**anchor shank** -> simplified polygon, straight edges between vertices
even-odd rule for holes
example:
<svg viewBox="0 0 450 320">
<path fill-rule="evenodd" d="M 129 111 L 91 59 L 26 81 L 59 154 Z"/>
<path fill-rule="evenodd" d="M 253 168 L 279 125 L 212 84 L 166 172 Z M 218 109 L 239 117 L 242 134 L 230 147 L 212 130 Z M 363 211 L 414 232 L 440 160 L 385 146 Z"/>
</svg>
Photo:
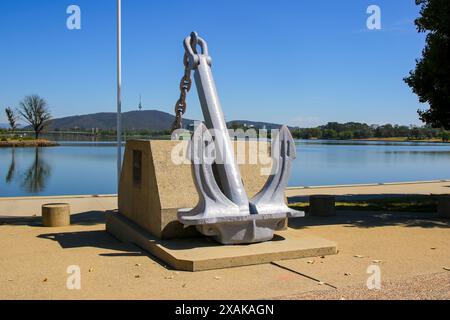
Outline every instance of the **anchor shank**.
<svg viewBox="0 0 450 320">
<path fill-rule="evenodd" d="M 208 56 L 202 54 L 198 54 L 199 62 L 195 70 L 194 77 L 202 109 L 205 119 L 206 126 L 210 129 L 214 129 L 215 137 L 215 142 L 216 158 L 221 160 L 217 164 L 217 168 L 223 193 L 233 202 L 243 210 L 249 210 L 249 201 L 244 188 L 240 172 L 235 160 L 233 149 L 224 117 L 213 78 L 210 66 L 208 62 Z"/>
</svg>

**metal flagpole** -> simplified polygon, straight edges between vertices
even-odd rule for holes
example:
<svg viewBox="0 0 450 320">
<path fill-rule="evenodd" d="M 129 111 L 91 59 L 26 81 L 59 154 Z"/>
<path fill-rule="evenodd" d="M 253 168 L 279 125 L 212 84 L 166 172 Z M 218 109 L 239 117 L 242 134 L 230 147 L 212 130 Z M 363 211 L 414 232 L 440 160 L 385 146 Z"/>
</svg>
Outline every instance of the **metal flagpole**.
<svg viewBox="0 0 450 320">
<path fill-rule="evenodd" d="M 121 23 L 122 25 L 121 16 L 121 0 L 117 0 L 117 173 L 118 185 L 120 181 L 122 161 L 122 135 L 121 102 L 121 89 L 122 75 L 121 52 Z"/>
</svg>

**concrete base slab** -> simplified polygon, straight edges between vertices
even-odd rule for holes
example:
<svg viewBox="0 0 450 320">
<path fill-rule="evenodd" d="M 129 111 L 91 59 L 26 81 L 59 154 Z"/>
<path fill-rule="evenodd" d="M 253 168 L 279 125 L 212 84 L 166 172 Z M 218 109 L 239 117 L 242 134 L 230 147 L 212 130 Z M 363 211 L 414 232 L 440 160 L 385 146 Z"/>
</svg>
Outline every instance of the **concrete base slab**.
<svg viewBox="0 0 450 320">
<path fill-rule="evenodd" d="M 163 261 L 177 270 L 190 271 L 199 271 L 268 263 L 276 261 L 337 254 L 337 246 L 334 242 L 321 238 L 307 235 L 300 230 L 288 229 L 284 231 L 277 231 L 273 241 L 246 245 L 221 245 L 210 239 L 203 237 L 189 239 L 161 240 L 155 237 L 128 219 L 116 212 L 107 212 L 106 217 L 106 230 L 121 241 L 135 244 Z"/>
</svg>

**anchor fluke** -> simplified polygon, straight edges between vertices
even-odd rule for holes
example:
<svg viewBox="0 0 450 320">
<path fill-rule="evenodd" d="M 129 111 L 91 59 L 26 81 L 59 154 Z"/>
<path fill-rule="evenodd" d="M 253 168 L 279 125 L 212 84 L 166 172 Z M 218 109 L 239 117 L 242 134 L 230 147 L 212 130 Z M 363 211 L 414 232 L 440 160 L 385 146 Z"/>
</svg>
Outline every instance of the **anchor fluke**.
<svg viewBox="0 0 450 320">
<path fill-rule="evenodd" d="M 272 139 L 272 153 L 273 165 L 272 172 L 262 190 L 250 200 L 251 213 L 262 214 L 266 214 L 283 212 L 287 214 L 288 217 L 303 217 L 305 213 L 291 209 L 286 205 L 285 196 L 285 190 L 288 184 L 292 166 L 292 162 L 296 157 L 296 151 L 295 144 L 290 131 L 287 126 L 283 126 L 280 130 L 277 136 Z"/>
<path fill-rule="evenodd" d="M 215 179 L 212 166 L 214 160 L 208 152 L 213 143 L 212 137 L 205 125 L 201 122 L 195 130 L 191 141 L 190 142 L 188 150 L 192 164 L 192 170 L 194 181 L 199 197 L 199 203 L 194 209 L 187 211 L 180 211 L 178 214 L 179 221 L 187 225 L 193 224 L 216 223 L 222 216 L 238 216 L 240 213 L 239 207 L 226 197 L 220 189 Z"/>
</svg>

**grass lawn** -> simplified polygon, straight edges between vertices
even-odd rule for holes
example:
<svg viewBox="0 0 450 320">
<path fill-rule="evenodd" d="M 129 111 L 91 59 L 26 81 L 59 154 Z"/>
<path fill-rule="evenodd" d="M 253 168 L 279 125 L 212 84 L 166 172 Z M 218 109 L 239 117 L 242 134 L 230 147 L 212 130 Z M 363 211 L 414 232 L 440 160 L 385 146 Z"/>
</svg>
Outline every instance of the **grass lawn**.
<svg viewBox="0 0 450 320">
<path fill-rule="evenodd" d="M 436 212 L 437 208 L 437 196 L 430 196 L 423 195 L 419 196 L 411 196 L 377 199 L 336 202 L 336 209 L 339 210 L 372 211 L 397 212 Z M 302 202 L 300 203 L 294 203 L 289 205 L 291 208 L 308 212 L 309 208 L 309 202 Z"/>
</svg>

